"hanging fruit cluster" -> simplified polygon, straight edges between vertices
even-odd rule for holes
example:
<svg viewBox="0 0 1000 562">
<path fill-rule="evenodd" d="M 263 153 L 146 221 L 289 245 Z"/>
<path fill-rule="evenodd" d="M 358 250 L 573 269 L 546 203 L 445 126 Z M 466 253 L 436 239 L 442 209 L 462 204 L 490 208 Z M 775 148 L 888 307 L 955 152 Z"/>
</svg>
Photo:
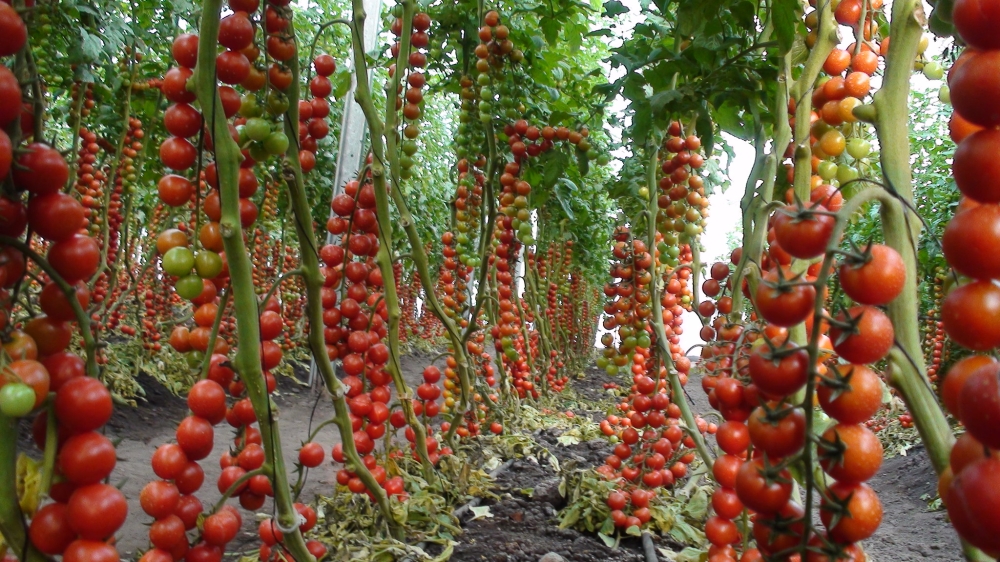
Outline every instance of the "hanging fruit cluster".
<svg viewBox="0 0 1000 562">
<path fill-rule="evenodd" d="M 995 110 L 1000 102 L 1000 83 L 994 70 L 1000 60 L 1000 47 L 995 30 L 1000 21 L 996 10 L 977 1 L 957 0 L 952 13 L 955 29 L 968 46 L 951 68 L 947 78 L 953 107 L 952 138 L 957 144 L 952 166 L 955 183 L 962 196 L 957 212 L 947 225 L 942 241 L 945 257 L 954 272 L 970 280 L 950 289 L 941 306 L 942 327 L 954 343 L 978 353 L 960 361 L 950 368 L 941 386 L 942 402 L 963 423 L 968 432 L 960 437 L 951 451 L 949 468 L 941 474 L 939 489 L 952 523 L 961 537 L 991 556 L 1000 555 L 999 530 L 994 519 L 984 515 L 998 505 L 996 495 L 998 472 L 995 451 L 1000 445 L 991 421 L 1000 409 L 997 384 L 999 368 L 996 359 L 986 354 L 1000 345 L 996 319 L 1000 313 L 1000 289 L 995 282 L 1000 276 L 994 250 L 1000 246 L 995 227 L 1000 216 L 1000 193 L 990 172 L 996 165 L 996 150 L 1000 141 L 999 120 Z"/>
</svg>

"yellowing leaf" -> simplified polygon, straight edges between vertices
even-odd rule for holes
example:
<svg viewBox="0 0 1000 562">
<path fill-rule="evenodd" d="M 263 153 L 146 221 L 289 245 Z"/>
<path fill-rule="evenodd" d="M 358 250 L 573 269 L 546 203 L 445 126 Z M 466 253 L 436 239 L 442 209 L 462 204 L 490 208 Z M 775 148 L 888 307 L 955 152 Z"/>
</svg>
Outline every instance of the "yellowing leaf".
<svg viewBox="0 0 1000 562">
<path fill-rule="evenodd" d="M 21 453 L 18 457 L 16 464 L 16 486 L 20 508 L 29 518 L 38 510 L 40 499 L 41 470 L 40 463 Z"/>
</svg>

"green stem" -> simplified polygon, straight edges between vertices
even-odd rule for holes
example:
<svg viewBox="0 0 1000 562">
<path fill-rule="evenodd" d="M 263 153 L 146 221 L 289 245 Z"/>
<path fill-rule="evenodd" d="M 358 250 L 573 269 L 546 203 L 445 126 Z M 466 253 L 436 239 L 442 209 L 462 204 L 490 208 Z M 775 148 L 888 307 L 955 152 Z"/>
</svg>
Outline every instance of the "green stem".
<svg viewBox="0 0 1000 562">
<path fill-rule="evenodd" d="M 230 135 L 216 83 L 216 52 L 222 0 L 204 0 L 201 17 L 197 67 L 188 88 L 193 86 L 214 142 L 221 203 L 220 230 L 229 267 L 236 320 L 240 343 L 232 364 L 244 383 L 259 424 L 268 464 L 273 467 L 272 481 L 277 522 L 281 528 L 293 530 L 285 534 L 284 545 L 296 560 L 311 562 L 315 560 L 306 547 L 304 539 L 296 524 L 299 516 L 293 505 L 281 446 L 278 425 L 266 387 L 261 359 L 261 341 L 258 306 L 253 279 L 253 265 L 244 243 L 241 223 L 238 178 L 241 157 L 240 148 Z"/>
<path fill-rule="evenodd" d="M 22 562 L 44 562 L 49 559 L 36 550 L 27 538 L 27 531 L 24 520 L 24 515 L 20 509 L 16 484 L 17 480 L 17 439 L 6 437 L 0 440 L 0 534 Z M 7 436 L 18 435 L 18 419 L 0 415 L 0 434 Z"/>
<path fill-rule="evenodd" d="M 202 362 L 199 379 L 206 379 L 210 369 L 212 356 L 214 355 L 214 351 L 222 320 L 231 297 L 231 291 L 228 289 L 223 289 L 222 295 L 218 306 L 216 318 L 214 319 L 205 353 Z"/>
</svg>

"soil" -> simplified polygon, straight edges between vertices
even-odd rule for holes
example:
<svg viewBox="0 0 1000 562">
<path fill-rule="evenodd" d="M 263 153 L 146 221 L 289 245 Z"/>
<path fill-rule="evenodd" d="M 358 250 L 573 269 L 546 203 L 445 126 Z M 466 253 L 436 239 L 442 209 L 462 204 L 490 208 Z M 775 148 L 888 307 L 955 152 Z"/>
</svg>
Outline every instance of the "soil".
<svg viewBox="0 0 1000 562">
<path fill-rule="evenodd" d="M 608 548 L 598 537 L 573 530 L 558 529 L 556 515 L 563 502 L 556 489 L 559 479 L 543 455 L 541 462 L 519 459 L 497 477 L 495 492 L 501 499 L 482 503 L 490 507 L 491 517 L 464 521 L 465 532 L 458 540 L 452 559 L 457 562 L 532 562 L 562 559 L 571 562 L 609 561 L 628 562 L 643 560 L 640 540 L 626 538 L 617 549 Z M 936 478 L 925 451 L 920 447 L 909 450 L 908 455 L 886 460 L 870 485 L 878 492 L 884 507 L 883 523 L 876 534 L 863 544 L 873 562 L 952 562 L 961 558 L 958 541 L 942 511 L 930 512 L 927 504 L 935 496 Z M 167 390 L 145 373 L 138 380 L 147 393 L 138 408 L 118 407 L 106 428 L 109 437 L 118 440 L 119 461 L 112 478 L 129 500 L 130 518 L 117 537 L 122 560 L 134 560 L 147 545 L 147 520 L 138 503 L 139 490 L 154 477 L 148 461 L 156 447 L 172 440 L 176 425 L 187 413 L 186 401 Z M 332 406 L 323 387 L 309 388 L 290 379 L 280 378 L 275 398 L 284 439 L 281 445 L 286 458 L 295 458 L 298 447 L 314 425 L 332 416 Z M 558 444 L 559 430 L 545 429 L 532 437 L 562 464 L 574 463 L 581 468 L 596 466 L 612 451 L 603 439 L 566 446 Z M 596 419 L 605 415 L 592 405 L 610 397 L 603 384 L 616 381 L 597 368 L 588 369 L 585 378 L 570 382 L 578 401 L 566 405 L 578 413 Z M 216 459 L 225 451 L 233 430 L 224 424 L 218 426 L 215 449 L 202 465 L 206 480 L 200 496 L 207 508 L 221 496 L 214 485 L 221 470 Z M 326 493 L 335 486 L 336 466 L 327 463 L 310 471 L 301 499 L 307 503 L 318 493 Z M 232 555 L 251 552 L 257 545 L 255 518 L 245 515 L 243 532 L 230 546 Z M 403 377 L 412 385 L 419 384 L 429 356 L 413 355 L 402 358 Z M 696 377 L 688 383 L 688 398 L 696 415 L 712 412 Z M 336 430 L 330 425 L 319 432 L 316 439 L 327 451 L 340 440 Z M 29 424 L 23 424 L 19 439 L 25 448 L 32 449 Z M 297 366 L 296 374 L 299 380 L 307 379 L 307 366 Z M 261 511 L 270 510 L 270 502 Z"/>
</svg>

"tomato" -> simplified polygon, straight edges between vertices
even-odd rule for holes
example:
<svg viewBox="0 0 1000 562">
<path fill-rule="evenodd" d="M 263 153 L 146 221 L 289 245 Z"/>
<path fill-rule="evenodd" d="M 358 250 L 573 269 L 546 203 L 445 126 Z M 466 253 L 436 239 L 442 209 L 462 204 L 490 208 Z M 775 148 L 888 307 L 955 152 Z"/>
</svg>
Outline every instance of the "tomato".
<svg viewBox="0 0 1000 562">
<path fill-rule="evenodd" d="M 184 523 L 187 530 L 195 529 L 198 518 L 203 511 L 203 507 L 200 501 L 197 497 L 190 495 L 182 495 L 178 501 L 177 508 L 174 514 L 181 518 Z"/>
<path fill-rule="evenodd" d="M 967 58 L 964 63 L 952 70 L 949 77 L 949 84 L 951 88 L 951 101 L 955 111 L 967 120 L 977 125 L 990 128 L 1000 125 L 1000 75 L 997 71 L 1000 67 L 1000 51 L 988 50 L 976 52 Z"/>
<path fill-rule="evenodd" d="M 186 401 L 192 413 L 203 418 L 214 426 L 225 419 L 226 409 L 226 392 L 220 384 L 212 380 L 201 380 L 191 387 Z"/>
<path fill-rule="evenodd" d="M 239 530 L 239 522 L 234 514 L 228 511 L 223 510 L 208 516 L 203 523 L 203 532 L 202 536 L 206 543 L 220 547 L 225 545 L 234 539 Z"/>
<path fill-rule="evenodd" d="M 876 474 L 882 462 L 883 447 L 877 437 L 865 426 L 854 424 L 838 424 L 826 430 L 821 437 L 819 443 L 819 463 L 827 473 L 838 481 L 848 483 L 860 483 L 868 480 Z"/>
<path fill-rule="evenodd" d="M 222 83 L 232 85 L 239 84 L 245 80 L 249 76 L 251 67 L 249 61 L 245 55 L 239 51 L 227 50 L 217 56 L 216 65 L 217 77 Z"/>
<path fill-rule="evenodd" d="M 182 171 L 192 167 L 196 162 L 198 155 L 197 148 L 189 141 L 182 137 L 173 136 L 167 139 L 160 145 L 160 158 L 165 166 L 176 171 Z"/>
<path fill-rule="evenodd" d="M 1000 246 L 1000 227 L 995 225 L 1000 218 L 1000 205 L 981 205 L 959 212 L 949 221 L 942 238 L 942 247 L 949 264 L 963 275 L 977 279 L 992 279 L 1000 276 L 1000 260 L 992 250 Z"/>
<path fill-rule="evenodd" d="M 15 9 L 8 4 L 0 5 L 0 56 L 10 56 L 15 54 L 23 48 L 27 41 L 27 29 L 25 24 Z"/>
<path fill-rule="evenodd" d="M 239 467 L 246 471 L 250 471 L 255 470 L 261 467 L 265 461 L 265 452 L 262 446 L 258 444 L 250 443 L 237 455 L 237 460 Z"/>
<path fill-rule="evenodd" d="M 803 322 L 814 310 L 816 295 L 816 288 L 809 284 L 805 284 L 803 278 L 794 276 L 787 268 L 776 268 L 766 273 L 757 288 L 754 301 L 760 315 L 769 322 L 779 326 L 789 327 Z"/>
<path fill-rule="evenodd" d="M 34 197 L 30 200 L 27 213 L 28 223 L 33 231 L 47 240 L 54 241 L 64 240 L 75 234 L 85 225 L 85 210 L 82 204 L 73 197 L 62 193 L 58 192 Z"/>
<path fill-rule="evenodd" d="M 863 251 L 864 259 L 858 260 L 847 258 L 839 267 L 838 278 L 845 293 L 860 304 L 881 305 L 891 302 L 902 292 L 906 277 L 905 264 L 897 251 L 887 245 L 873 244 L 868 251 Z"/>
<path fill-rule="evenodd" d="M 959 412 L 959 397 L 963 386 L 970 375 L 982 367 L 997 364 L 996 358 L 984 355 L 973 355 L 960 360 L 951 366 L 940 386 L 941 400 L 945 407 L 953 414 L 957 416 Z"/>
<path fill-rule="evenodd" d="M 37 345 L 33 339 L 24 332 L 20 330 L 14 330 L 8 335 L 10 340 L 3 344 L 3 348 L 9 357 L 16 360 L 21 359 L 28 359 L 33 360 L 37 358 Z"/>
<path fill-rule="evenodd" d="M 197 462 L 189 461 L 177 475 L 175 479 L 175 484 L 182 495 L 189 495 L 198 491 L 204 483 L 204 471 Z"/>
<path fill-rule="evenodd" d="M 5 378 L 11 378 L 15 380 L 19 380 L 30 387 L 33 391 L 34 401 L 32 409 L 40 407 L 47 397 L 50 387 L 50 378 L 48 372 L 42 364 L 36 361 L 28 359 L 14 361 L 5 367 L 1 376 Z M 5 386 L 2 378 L 0 378 L 0 386 Z"/>
<path fill-rule="evenodd" d="M 778 397 L 792 394 L 800 389 L 805 385 L 808 378 L 808 370 L 809 360 L 808 353 L 803 349 L 796 349 L 790 344 L 786 344 L 772 351 L 765 346 L 761 346 L 754 350 L 750 357 L 749 364 L 749 370 L 750 376 L 755 385 L 764 393 Z"/>
<path fill-rule="evenodd" d="M 68 347 L 72 338 L 72 330 L 69 323 L 53 319 L 40 315 L 30 320 L 24 327 L 24 332 L 34 339 L 38 346 L 38 352 L 42 357 L 63 351 Z"/>
<path fill-rule="evenodd" d="M 49 318 L 62 321 L 76 321 L 76 315 L 65 292 L 54 282 L 49 282 L 44 285 L 39 295 L 39 306 Z M 84 311 L 89 306 L 91 294 L 89 289 L 85 283 L 80 282 L 73 286 L 73 292 L 80 306 Z"/>
<path fill-rule="evenodd" d="M 150 543 L 156 548 L 171 551 L 183 542 L 186 543 L 185 528 L 184 522 L 176 515 L 170 514 L 165 517 L 159 519 L 153 522 L 149 529 L 149 535 Z"/>
<path fill-rule="evenodd" d="M 54 404 L 57 419 L 63 424 L 71 428 L 76 432 L 92 431 L 104 425 L 110 418 L 112 411 L 112 402 L 110 393 L 101 382 L 96 379 L 88 377 L 77 377 L 65 382 L 57 392 Z"/>
<path fill-rule="evenodd" d="M 60 448 L 58 456 L 58 466 L 63 475 L 71 482 L 78 485 L 84 485 L 97 483 L 106 478 L 114 468 L 116 463 L 115 447 L 105 436 L 93 431 L 71 436 Z"/>
<path fill-rule="evenodd" d="M 177 229 L 166 229 L 158 235 L 156 244 L 158 253 L 165 254 L 175 247 L 186 247 L 189 243 L 187 234 Z"/>
<path fill-rule="evenodd" d="M 63 156 L 55 149 L 43 143 L 35 142 L 26 146 L 17 158 L 12 171 L 12 177 L 18 189 L 25 189 L 35 195 L 44 195 L 56 193 L 66 186 L 69 176 L 69 168 Z"/>
<path fill-rule="evenodd" d="M 727 421 L 720 426 L 717 432 L 717 442 L 719 446 L 725 453 L 729 454 L 736 455 L 746 450 L 750 443 L 750 436 L 746 425 L 740 422 L 734 421 Z"/>
<path fill-rule="evenodd" d="M 152 457 L 151 462 L 154 473 L 159 477 L 168 480 L 174 479 L 182 472 L 189 462 L 187 457 L 182 448 L 176 444 L 164 444 L 157 448 Z"/>
<path fill-rule="evenodd" d="M 1000 460 L 995 455 L 975 462 L 956 475 L 948 491 L 945 503 L 951 523 L 963 538 L 994 557 L 1000 554 L 1000 537 L 995 530 L 1000 527 Z"/>
<path fill-rule="evenodd" d="M 166 98 L 176 103 L 191 103 L 196 100 L 196 96 L 195 92 L 188 90 L 187 85 L 193 74 L 189 68 L 179 67 L 175 67 L 167 71 L 162 82 L 161 90 Z"/>
<path fill-rule="evenodd" d="M 1000 382 L 998 378 L 1000 374 L 1000 367 L 996 362 L 991 362 L 978 368 L 967 376 L 958 397 L 958 416 L 971 435 L 986 446 L 994 449 L 1000 447 L 1000 436 L 996 431 L 997 420 L 1000 420 Z"/>
<path fill-rule="evenodd" d="M 116 487 L 105 484 L 92 484 L 75 489 L 68 503 L 70 525 L 83 539 L 94 540 L 103 540 L 114 534 L 125 521 L 127 512 L 127 503 L 125 497 Z"/>
<path fill-rule="evenodd" d="M 94 540 L 78 539 L 69 544 L 63 554 L 63 562 L 120 562 L 120 557 L 115 547 L 102 541 Z"/>
<path fill-rule="evenodd" d="M 219 23 L 218 40 L 220 44 L 228 49 L 239 51 L 251 45 L 254 37 L 254 27 L 246 12 L 237 11 L 234 13 L 223 17 Z"/>
<path fill-rule="evenodd" d="M 177 63 L 186 68 L 191 69 L 195 67 L 197 63 L 198 36 L 190 33 L 186 33 L 177 36 L 173 41 L 171 50 L 173 58 Z"/>
<path fill-rule="evenodd" d="M 0 390 L 0 413 L 6 416 L 14 418 L 24 417 L 34 409 L 34 404 L 36 400 L 36 393 L 31 387 L 23 383 L 14 382 L 5 384 Z"/>
<path fill-rule="evenodd" d="M 753 518 L 752 534 L 761 552 L 765 554 L 772 554 L 793 549 L 801 543 L 805 529 L 803 508 L 793 501 L 788 501 L 778 512 L 775 516 L 758 515 Z"/>
<path fill-rule="evenodd" d="M 941 319 L 948 335 L 955 343 L 975 351 L 986 351 L 1000 345 L 1000 324 L 997 320 L 1000 316 L 1000 288 L 991 281 L 975 281 L 952 289 L 943 301 L 941 308 Z"/>
<path fill-rule="evenodd" d="M 214 433 L 211 422 L 194 414 L 185 418 L 178 426 L 176 430 L 177 441 L 189 460 L 195 461 L 203 459 L 211 453 L 214 443 Z"/>
<path fill-rule="evenodd" d="M 792 478 L 786 468 L 777 473 L 773 467 L 766 465 L 763 459 L 759 458 L 744 462 L 737 474 L 735 489 L 740 501 L 748 508 L 763 514 L 776 514 L 790 500 L 792 488 Z"/>
<path fill-rule="evenodd" d="M 66 239 L 55 243 L 51 247 L 47 256 L 50 264 L 65 281 L 72 284 L 88 279 L 96 273 L 99 263 L 101 251 L 100 247 L 95 239 L 84 235 L 76 234 Z"/>
<path fill-rule="evenodd" d="M 167 132 L 176 137 L 189 138 L 199 134 L 202 130 L 203 122 L 202 114 L 198 110 L 186 103 L 177 103 L 168 107 L 164 113 L 164 124 Z"/>
<path fill-rule="evenodd" d="M 863 540 L 874 534 L 882 520 L 882 505 L 876 493 L 867 484 L 854 484 L 837 482 L 828 487 L 827 493 L 828 497 L 822 500 L 820 515 L 822 523 L 827 527 L 830 538 L 838 542 L 853 543 Z M 836 523 L 832 525 L 835 513 L 840 515 Z M 844 507 L 837 507 L 838 501 Z"/>
<path fill-rule="evenodd" d="M 314 468 L 319 466 L 323 461 L 325 457 L 325 453 L 321 444 L 314 442 L 309 442 L 302 446 L 302 447 L 299 451 L 299 463 L 308 468 Z"/>
<path fill-rule="evenodd" d="M 18 199 L 12 199 L 5 197 L 0 197 L 0 235 L 18 237 L 24 233 L 29 220 L 26 206 Z M 6 177 L 6 174 L 0 169 L 0 178 Z M 0 158 L 3 158 L 3 147 L 0 147 Z M 6 162 L 6 169 L 9 170 L 10 164 L 9 159 Z M 0 161 L 0 168 L 5 164 Z M 4 138 L 1 134 L 0 141 Z"/>
<path fill-rule="evenodd" d="M 710 543 L 714 545 L 723 545 L 734 544 L 740 540 L 740 533 L 735 524 L 730 520 L 725 519 L 718 516 L 710 516 L 705 523 L 705 534 Z"/>
<path fill-rule="evenodd" d="M 335 60 L 330 54 L 321 54 L 315 57 L 313 64 L 316 73 L 321 76 L 331 76 L 336 70 L 336 65 Z"/>
<path fill-rule="evenodd" d="M 140 505 L 144 512 L 155 519 L 161 519 L 175 513 L 179 504 L 180 496 L 179 492 L 174 484 L 166 481 L 152 481 L 145 486 L 140 493 Z"/>
<path fill-rule="evenodd" d="M 56 502 L 44 506 L 35 513 L 28 530 L 32 544 L 42 553 L 50 555 L 61 555 L 66 549 L 76 538 L 76 532 L 70 527 L 69 511 L 66 504 Z"/>
<path fill-rule="evenodd" d="M 784 411 L 782 416 L 775 412 L 769 416 L 767 411 L 762 407 L 757 407 L 752 413 L 747 424 L 750 440 L 756 449 L 763 451 L 772 459 L 782 458 L 796 453 L 801 450 L 805 442 L 805 417 L 800 408 L 792 408 Z"/>
<path fill-rule="evenodd" d="M 222 562 L 223 551 L 219 546 L 211 545 L 201 542 L 191 548 L 188 552 L 185 558 L 185 562 Z"/>
<path fill-rule="evenodd" d="M 843 380 L 842 384 L 821 380 L 816 389 L 818 401 L 826 414 L 842 423 L 861 423 L 872 417 L 881 406 L 883 393 L 880 379 L 871 369 L 862 365 L 836 365 L 834 368 Z"/>
<path fill-rule="evenodd" d="M 735 519 L 743 512 L 743 506 L 734 489 L 719 486 L 715 489 L 712 496 L 712 506 L 716 514 L 726 519 Z"/>
<path fill-rule="evenodd" d="M 961 141 L 955 151 L 952 168 L 956 184 L 963 195 L 981 203 L 1000 203 L 1000 188 L 995 180 L 1000 172 L 1000 162 L 994 156 L 1000 148 L 1000 130 L 992 129 L 984 129 L 972 134 Z"/>
<path fill-rule="evenodd" d="M 874 363 L 884 358 L 892 347 L 894 342 L 894 329 L 887 315 L 879 309 L 871 306 L 863 305 L 853 307 L 837 315 L 836 321 L 830 330 L 830 338 L 834 343 L 834 350 L 846 361 L 858 364 Z"/>
<path fill-rule="evenodd" d="M 195 259 L 194 254 L 191 250 L 185 247 L 179 246 L 171 249 L 163 256 L 162 261 L 163 270 L 168 274 L 177 277 L 181 277 L 189 274 L 194 266 Z"/>
</svg>

